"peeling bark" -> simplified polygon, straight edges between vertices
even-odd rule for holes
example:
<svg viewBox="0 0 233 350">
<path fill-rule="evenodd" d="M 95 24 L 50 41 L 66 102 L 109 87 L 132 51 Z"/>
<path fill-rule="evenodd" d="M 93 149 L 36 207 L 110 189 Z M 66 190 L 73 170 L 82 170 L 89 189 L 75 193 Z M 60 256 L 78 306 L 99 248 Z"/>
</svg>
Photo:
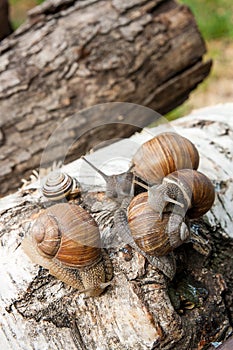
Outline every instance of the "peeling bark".
<svg viewBox="0 0 233 350">
<path fill-rule="evenodd" d="M 233 259 L 232 255 L 233 241 L 232 203 L 233 193 L 232 175 L 233 171 L 233 129 L 232 118 L 233 104 L 229 104 L 198 110 L 187 117 L 143 132 L 92 153 L 89 157 L 97 166 L 107 164 L 104 170 L 108 172 L 117 173 L 116 164 L 110 162 L 115 154 L 124 155 L 127 148 L 128 163 L 140 144 L 159 132 L 171 129 L 190 139 L 197 147 L 201 158 L 200 171 L 204 172 L 214 183 L 216 191 L 216 199 L 213 207 L 202 219 L 192 221 L 192 228 L 208 241 L 211 249 L 209 255 L 203 256 L 194 250 L 192 244 L 187 244 L 176 250 L 177 272 L 175 279 L 171 282 L 146 262 L 144 258 L 122 243 L 107 247 L 114 267 L 114 278 L 112 284 L 101 297 L 86 299 L 75 290 L 64 285 L 48 274 L 46 270 L 32 264 L 24 254 L 19 244 L 32 223 L 30 217 L 48 204 L 38 190 L 39 182 L 35 181 L 14 194 L 0 200 L 1 220 L 1 244 L 0 248 L 1 270 L 0 302 L 1 314 L 0 343 L 4 349 L 84 349 L 140 349 L 144 350 L 155 349 L 199 350 L 208 348 L 211 342 L 222 342 L 232 333 L 233 311 Z M 111 216 L 115 209 L 114 204 L 107 218 L 103 210 L 104 205 L 102 192 L 104 185 L 88 166 L 84 166 L 83 161 L 79 159 L 63 167 L 69 174 L 78 176 L 82 186 L 88 193 L 83 193 L 83 200 L 99 223 L 103 236 L 110 235 Z"/>
<path fill-rule="evenodd" d="M 211 65 L 210 61 L 205 62 L 201 61 L 206 50 L 193 16 L 188 8 L 180 5 L 172 0 L 133 0 L 129 1 L 115 0 L 89 0 L 77 1 L 49 0 L 29 12 L 28 21 L 0 45 L 0 133 L 1 167 L 0 171 L 1 195 L 15 190 L 22 175 L 27 177 L 31 170 L 39 166 L 41 155 L 48 139 L 54 129 L 70 116 L 74 115 L 83 108 L 106 102 L 125 101 L 147 106 L 161 113 L 165 113 L 184 101 L 192 90 L 208 75 Z M 77 117 L 75 128 L 70 129 L 76 140 L 98 121 L 98 125 L 115 122 L 116 116 L 90 115 L 83 113 L 81 117 Z M 92 145 L 90 142 L 90 135 L 84 135 L 67 158 L 67 162 L 88 150 L 98 141 L 112 137 L 111 130 L 99 129 L 91 134 Z M 128 136 L 137 130 L 134 125 L 146 126 L 155 119 L 153 114 L 142 115 L 135 118 L 128 128 L 122 127 L 117 130 L 117 137 Z M 61 144 L 67 141 L 67 135 L 61 135 Z M 54 153 L 59 156 L 59 147 Z M 129 122 L 124 114 L 123 119 Z"/>
</svg>

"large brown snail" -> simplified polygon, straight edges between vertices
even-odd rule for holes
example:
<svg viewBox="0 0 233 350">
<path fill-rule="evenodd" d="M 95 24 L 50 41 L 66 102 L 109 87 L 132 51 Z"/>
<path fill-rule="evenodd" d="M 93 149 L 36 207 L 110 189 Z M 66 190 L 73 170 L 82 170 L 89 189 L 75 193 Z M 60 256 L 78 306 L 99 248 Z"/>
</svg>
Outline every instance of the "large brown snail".
<svg viewBox="0 0 233 350">
<path fill-rule="evenodd" d="M 80 192 L 80 186 L 77 180 L 76 179 L 61 171 L 57 170 L 49 173 L 42 187 L 42 192 L 44 196 L 48 199 L 52 201 L 58 201 L 63 199 L 66 198 L 68 199 L 76 197 Z"/>
<path fill-rule="evenodd" d="M 175 248 L 187 241 L 190 237 L 189 221 L 187 217 L 184 218 L 178 214 L 172 213 L 164 213 L 162 220 L 159 213 L 154 211 L 148 204 L 148 193 L 144 192 L 134 197 L 128 206 L 128 200 L 123 201 L 121 207 L 116 211 L 114 216 L 115 228 L 118 233 L 124 242 L 128 244 L 142 255 L 155 267 L 164 273 L 169 279 L 173 279 L 176 271 L 176 264 L 172 253 Z"/>
<path fill-rule="evenodd" d="M 182 216 L 178 214 L 169 212 L 165 212 L 161 220 L 160 214 L 153 209 L 148 202 L 148 193 L 144 192 L 133 198 L 128 208 L 127 214 L 128 224 L 133 238 L 137 245 L 144 251 L 150 255 L 162 256 L 167 254 L 186 241 L 190 236 L 188 221 L 184 221 Z"/>
<path fill-rule="evenodd" d="M 160 269 L 166 275 L 170 278 L 173 277 L 175 269 L 174 264 L 169 268 L 160 257 L 163 257 L 170 253 L 177 247 L 186 242 L 192 241 L 191 232 L 189 226 L 189 218 L 196 218 L 201 216 L 210 209 L 214 201 L 214 188 L 210 180 L 203 174 L 197 171 L 189 169 L 182 169 L 166 176 L 161 185 L 155 185 L 148 189 L 148 192 L 141 193 L 132 199 L 127 209 L 123 205 L 116 211 L 115 218 L 115 223 L 118 230 L 121 233 L 123 240 L 144 255 L 152 264 Z"/>
<path fill-rule="evenodd" d="M 173 132 L 166 132 L 159 134 L 148 141 L 141 145 L 133 157 L 132 161 L 133 173 L 151 185 L 153 184 L 160 183 L 163 178 L 168 174 L 180 169 L 197 169 L 199 164 L 199 155 L 197 150 L 193 143 L 185 137 Z"/>
<path fill-rule="evenodd" d="M 112 264 L 107 254 L 101 248 L 100 235 L 98 227 L 95 221 L 89 213 L 81 207 L 75 204 L 61 203 L 50 207 L 41 213 L 33 225 L 30 234 L 25 237 L 22 244 L 24 250 L 31 260 L 49 270 L 50 274 L 56 277 L 62 281 L 84 293 L 88 296 L 97 296 L 101 294 L 109 283 L 112 277 Z"/>
<path fill-rule="evenodd" d="M 180 169 L 197 169 L 199 164 L 199 155 L 197 150 L 193 143 L 186 138 L 176 133 L 170 132 L 165 132 L 158 135 L 141 145 L 133 157 L 130 167 L 127 172 L 115 175 L 108 176 L 98 169 L 86 159 L 83 157 L 84 161 L 86 162 L 103 177 L 106 182 L 106 196 L 121 201 L 123 198 L 132 194 L 132 187 L 134 180 L 134 175 L 151 185 L 160 183 L 165 176 L 170 173 Z"/>
<path fill-rule="evenodd" d="M 162 215 L 164 211 L 168 208 L 170 204 L 174 205 L 175 210 L 183 215 L 187 215 L 191 219 L 197 218 L 203 215 L 212 207 L 215 197 L 214 186 L 208 177 L 199 171 L 188 169 L 181 169 L 181 170 L 173 172 L 163 178 L 162 184 L 153 186 L 148 191 L 148 201 L 151 207 Z"/>
</svg>

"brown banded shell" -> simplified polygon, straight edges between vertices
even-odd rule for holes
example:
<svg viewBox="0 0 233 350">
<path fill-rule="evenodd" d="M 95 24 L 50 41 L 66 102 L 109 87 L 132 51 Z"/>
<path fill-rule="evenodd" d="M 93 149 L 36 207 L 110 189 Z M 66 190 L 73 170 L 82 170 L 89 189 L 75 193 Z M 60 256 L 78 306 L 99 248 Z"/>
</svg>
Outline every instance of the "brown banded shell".
<svg viewBox="0 0 233 350">
<path fill-rule="evenodd" d="M 162 256 L 167 254 L 187 240 L 190 234 L 188 228 L 180 215 L 171 215 L 171 213 L 164 213 L 162 220 L 161 219 L 159 213 L 154 211 L 148 204 L 148 196 L 146 192 L 144 192 L 133 198 L 128 208 L 128 222 L 132 237 L 140 249 L 141 249 L 149 255 Z"/>
<path fill-rule="evenodd" d="M 135 174 L 148 183 L 151 184 L 159 183 L 166 175 L 177 170 L 186 168 L 193 169 L 197 169 L 199 164 L 199 155 L 197 150 L 193 143 L 186 138 L 176 133 L 170 132 L 166 132 L 158 135 L 141 145 L 132 160 L 134 165 L 133 170 Z"/>
<path fill-rule="evenodd" d="M 187 214 L 190 219 L 197 218 L 205 214 L 212 206 L 214 202 L 215 198 L 215 192 L 214 187 L 212 183 L 208 177 L 202 173 L 198 171 L 189 169 L 184 169 L 177 171 L 170 174 L 163 180 L 163 184 L 166 186 L 170 183 L 176 184 L 180 189 L 183 195 L 185 203 L 185 207 L 188 209 Z"/>
<path fill-rule="evenodd" d="M 37 244 L 38 249 L 40 250 L 41 254 L 47 257 L 52 258 L 55 256 L 59 248 L 60 240 L 61 240 L 59 227 L 55 218 L 49 215 L 41 215 L 37 220 L 32 229 L 32 234 L 33 238 Z"/>
<path fill-rule="evenodd" d="M 22 243 L 22 247 L 24 251 L 34 263 L 38 264 L 49 270 L 49 273 L 65 283 L 77 289 L 88 296 L 99 296 L 109 284 L 112 277 L 112 264 L 107 253 L 100 248 L 100 235 L 98 227 L 95 221 L 90 214 L 78 205 L 66 203 L 61 203 L 46 209 L 38 218 L 32 227 L 30 234 L 25 237 Z"/>
<path fill-rule="evenodd" d="M 79 193 L 77 181 L 67 174 L 59 171 L 54 171 L 50 173 L 49 174 L 42 188 L 42 192 L 45 197 L 53 201 L 56 201 L 65 198 L 73 194 Z"/>
<path fill-rule="evenodd" d="M 37 244 L 37 248 L 40 252 L 40 253 L 48 258 L 53 258 L 66 265 L 72 267 L 85 267 L 97 262 L 101 258 L 100 239 L 99 230 L 97 224 L 88 212 L 79 206 L 65 203 L 63 204 L 58 204 L 46 209 L 39 217 L 32 227 L 31 235 Z"/>
</svg>

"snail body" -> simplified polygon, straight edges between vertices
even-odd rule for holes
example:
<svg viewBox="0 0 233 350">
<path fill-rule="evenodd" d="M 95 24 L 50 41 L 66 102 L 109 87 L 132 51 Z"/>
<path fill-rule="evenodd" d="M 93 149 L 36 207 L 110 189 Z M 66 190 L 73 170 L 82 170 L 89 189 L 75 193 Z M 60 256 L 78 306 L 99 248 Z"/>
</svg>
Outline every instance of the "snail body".
<svg viewBox="0 0 233 350">
<path fill-rule="evenodd" d="M 67 284 L 90 296 L 97 296 L 102 293 L 112 277 L 112 267 L 111 262 L 108 256 L 101 248 L 100 235 L 98 227 L 96 223 L 89 213 L 79 206 L 74 204 L 62 203 L 48 208 L 41 214 L 33 225 L 30 234 L 24 240 L 22 244 L 25 252 L 30 258 L 34 262 L 49 270 L 50 274 L 56 277 Z"/>
<path fill-rule="evenodd" d="M 170 132 L 165 132 L 158 135 L 141 145 L 133 157 L 132 161 L 134 174 L 151 185 L 153 184 L 160 183 L 163 178 L 168 174 L 180 169 L 197 169 L 199 164 L 199 155 L 197 150 L 193 143 L 186 138 L 176 133 Z"/>
<path fill-rule="evenodd" d="M 131 195 L 133 190 L 133 180 L 134 176 L 132 172 L 131 173 L 131 168 L 129 169 L 125 172 L 117 174 L 110 175 L 106 175 L 106 174 L 96 167 L 89 161 L 84 157 L 81 158 L 99 174 L 102 176 L 106 183 L 106 190 L 105 192 L 107 197 L 115 200 L 120 202 L 122 199 Z"/>
<path fill-rule="evenodd" d="M 79 185 L 76 179 L 73 178 L 67 174 L 59 171 L 51 171 L 47 177 L 45 182 L 42 187 L 42 192 L 44 196 L 48 199 L 52 201 L 57 201 L 61 200 L 65 198 L 71 198 L 77 196 L 80 192 Z"/>
</svg>

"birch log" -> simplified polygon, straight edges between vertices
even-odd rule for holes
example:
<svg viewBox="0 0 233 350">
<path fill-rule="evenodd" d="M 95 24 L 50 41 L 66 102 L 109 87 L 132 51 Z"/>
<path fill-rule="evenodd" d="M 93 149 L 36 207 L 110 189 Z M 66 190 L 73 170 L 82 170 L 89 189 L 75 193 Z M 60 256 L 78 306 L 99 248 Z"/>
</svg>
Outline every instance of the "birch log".
<svg viewBox="0 0 233 350">
<path fill-rule="evenodd" d="M 70 116 L 70 133 L 75 134 L 76 140 L 91 127 L 93 133 L 84 135 L 71 154 L 76 156 L 92 147 L 96 140 L 111 138 L 113 134 L 111 128 L 94 131 L 93 127 L 117 121 L 112 113 L 107 115 L 86 113 L 76 116 L 77 112 L 87 107 L 106 102 L 125 101 L 147 106 L 161 113 L 165 113 L 184 101 L 192 90 L 210 73 L 211 61 L 202 61 L 206 50 L 204 42 L 197 28 L 195 20 L 189 9 L 171 0 L 104 0 L 100 1 L 94 0 L 48 0 L 30 11 L 27 22 L 0 44 L 0 159 L 1 163 L 0 174 L 0 195 L 15 191 L 23 174 L 29 175 L 32 168 L 38 167 L 44 147 L 53 130 Z M 118 137 L 131 135 L 135 130 L 135 124 L 143 127 L 153 121 L 154 114 L 134 115 L 134 120 L 128 121 L 131 125 L 118 128 L 117 133 Z M 67 142 L 71 134 L 60 134 L 61 143 Z M 55 154 L 60 155 L 58 145 Z M 69 163 L 73 157 L 68 157 Z"/>
<path fill-rule="evenodd" d="M 114 266 L 114 278 L 112 284 L 101 297 L 86 299 L 75 290 L 64 285 L 49 275 L 47 271 L 31 263 L 19 246 L 23 236 L 31 225 L 32 216 L 47 204 L 38 190 L 39 181 L 32 182 L 14 194 L 0 200 L 1 220 L 1 236 L 0 257 L 1 261 L 0 308 L 0 348 L 5 350 L 58 349 L 128 350 L 171 349 L 206 349 L 211 342 L 221 342 L 232 333 L 233 307 L 233 259 L 232 255 L 233 239 L 233 182 L 232 178 L 233 172 L 233 104 L 225 104 L 198 110 L 185 118 L 151 129 L 144 129 L 141 133 L 99 150 L 88 156 L 97 166 L 104 167 L 105 172 L 114 173 L 119 171 L 119 164 L 126 168 L 132 156 L 141 143 L 163 130 L 173 130 L 188 138 L 197 146 L 201 156 L 200 170 L 210 177 L 216 188 L 216 198 L 213 208 L 203 218 L 192 223 L 192 229 L 196 230 L 209 241 L 211 252 L 209 256 L 202 256 L 193 249 L 192 245 L 187 244 L 176 251 L 177 267 L 177 277 L 170 284 L 163 275 L 148 265 L 143 257 L 133 251 L 121 249 L 124 245 L 112 247 L 108 250 Z M 91 207 L 94 215 L 100 217 L 102 213 L 96 204 L 96 195 L 91 191 L 104 190 L 104 184 L 100 178 L 80 159 L 65 166 L 65 170 L 72 175 L 78 176 L 83 188 L 89 191 L 88 195 L 92 200 Z M 178 306 L 172 296 L 173 291 L 178 297 Z M 190 296 L 190 288 L 196 292 Z M 182 282 L 185 288 L 180 288 Z"/>
</svg>

